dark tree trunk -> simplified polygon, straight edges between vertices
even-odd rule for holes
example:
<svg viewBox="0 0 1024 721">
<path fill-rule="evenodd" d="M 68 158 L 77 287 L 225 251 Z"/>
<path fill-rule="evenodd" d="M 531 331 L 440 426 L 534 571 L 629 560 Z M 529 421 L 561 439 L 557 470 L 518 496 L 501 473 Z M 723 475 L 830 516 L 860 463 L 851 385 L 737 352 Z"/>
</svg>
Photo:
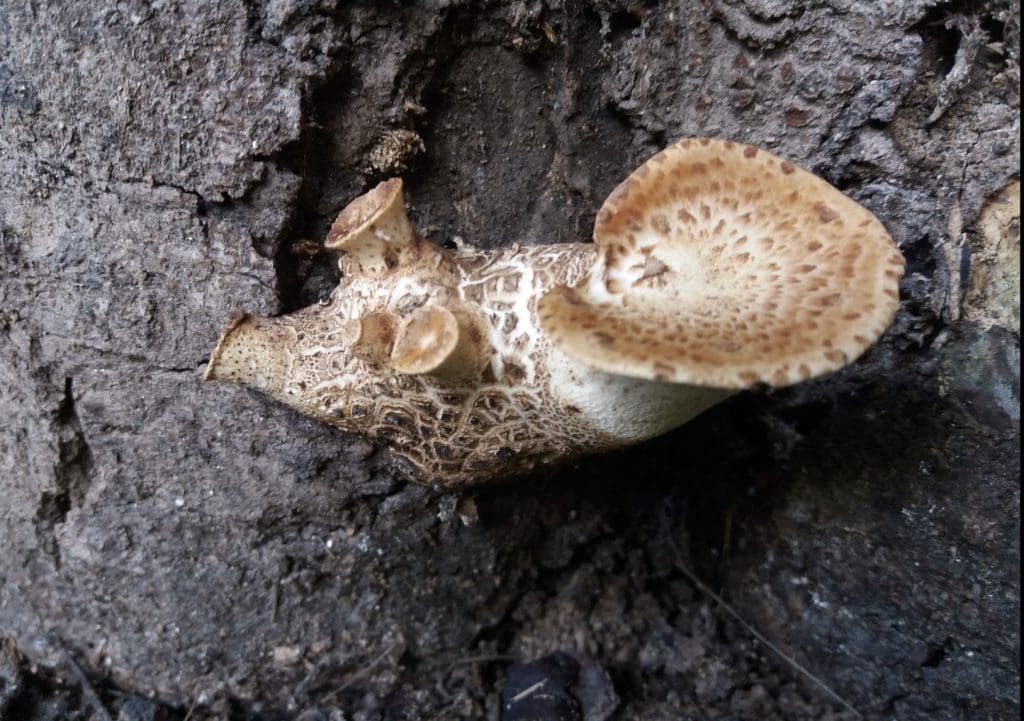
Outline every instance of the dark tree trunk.
<svg viewBox="0 0 1024 721">
<path fill-rule="evenodd" d="M 196 0 L 170 3 L 0 0 L 0 638 L 0 718 L 41 717 L 42 679 L 30 679 L 21 655 L 45 669 L 81 666 L 114 716 L 132 719 L 167 703 L 171 718 L 245 718 L 259 707 L 272 718 L 499 719 L 502 689 L 538 678 L 566 686 L 557 719 L 815 719 L 856 717 L 887 719 L 1012 719 L 1019 708 L 1019 3 L 994 0 L 676 0 L 347 2 L 336 0 Z M 414 224 L 428 237 L 494 247 L 515 242 L 587 241 L 597 206 L 630 169 L 677 137 L 717 135 L 760 145 L 815 171 L 879 215 L 909 263 L 896 324 L 864 359 L 836 375 L 783 391 L 742 394 L 655 443 L 538 478 L 457 495 L 402 482 L 379 450 L 237 388 L 201 383 L 202 366 L 225 318 L 236 306 L 271 315 L 315 302 L 338 280 L 333 256 L 307 253 L 345 202 L 388 174 L 405 176 Z M 765 639 L 819 680 L 816 684 L 763 643 Z M 536 667 L 512 666 L 562 651 Z"/>
</svg>

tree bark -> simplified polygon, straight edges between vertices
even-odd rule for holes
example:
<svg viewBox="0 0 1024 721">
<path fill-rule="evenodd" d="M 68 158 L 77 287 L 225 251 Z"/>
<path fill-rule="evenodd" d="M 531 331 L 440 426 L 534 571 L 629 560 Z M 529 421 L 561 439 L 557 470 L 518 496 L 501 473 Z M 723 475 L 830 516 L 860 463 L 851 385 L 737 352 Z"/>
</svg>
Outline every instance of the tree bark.
<svg viewBox="0 0 1024 721">
<path fill-rule="evenodd" d="M 0 2 L 0 629 L 35 664 L 58 669 L 70 654 L 118 709 L 117 688 L 204 718 L 241 718 L 257 709 L 282 718 L 501 718 L 505 683 L 560 677 L 570 688 L 558 712 L 593 719 L 748 718 L 1011 719 L 1019 715 L 1019 4 L 1011 1 L 567 0 L 377 2 L 324 0 L 198 0 L 167 3 Z M 676 138 L 723 136 L 765 147 L 821 175 L 879 215 L 908 260 L 897 322 L 867 356 L 840 373 L 787 390 L 744 393 L 652 444 L 530 479 L 455 495 L 402 482 L 383 451 L 239 389 L 200 382 L 201 370 L 225 319 L 235 307 L 273 315 L 314 303 L 337 283 L 336 259 L 321 244 L 331 221 L 348 200 L 390 174 L 404 176 L 414 225 L 431 239 L 496 247 L 518 242 L 587 242 L 599 203 L 636 165 Z M 560 651 L 546 666 L 515 666 Z"/>
</svg>

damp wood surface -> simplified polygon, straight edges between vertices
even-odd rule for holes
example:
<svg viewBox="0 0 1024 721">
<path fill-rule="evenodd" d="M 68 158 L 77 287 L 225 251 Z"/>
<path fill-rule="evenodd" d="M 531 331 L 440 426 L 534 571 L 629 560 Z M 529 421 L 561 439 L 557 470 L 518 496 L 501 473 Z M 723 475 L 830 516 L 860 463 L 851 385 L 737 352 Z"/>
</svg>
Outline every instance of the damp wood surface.
<svg viewBox="0 0 1024 721">
<path fill-rule="evenodd" d="M 542 676 L 572 689 L 559 703 L 586 719 L 851 719 L 857 716 L 762 644 L 690 579 L 693 572 L 766 639 L 869 719 L 1010 719 L 1019 717 L 1019 3 L 981 0 L 881 2 L 771 0 L 391 3 L 302 0 L 0 3 L 0 640 L 0 719 L 99 718 L 99 705 L 116 719 L 502 719 L 504 703 Z M 881 219 L 907 260 L 895 324 L 863 359 L 837 374 L 783 390 L 739 394 L 688 425 L 640 447 L 497 487 L 456 494 L 403 481 L 387 452 L 238 388 L 201 383 L 205 361 L 226 316 L 238 306 L 269 317 L 317 303 L 338 283 L 336 256 L 321 243 L 339 209 L 389 175 L 402 175 L 416 230 L 444 246 L 589 242 L 599 204 L 631 170 L 677 137 L 718 136 L 763 147 L 823 177 Z"/>
</svg>

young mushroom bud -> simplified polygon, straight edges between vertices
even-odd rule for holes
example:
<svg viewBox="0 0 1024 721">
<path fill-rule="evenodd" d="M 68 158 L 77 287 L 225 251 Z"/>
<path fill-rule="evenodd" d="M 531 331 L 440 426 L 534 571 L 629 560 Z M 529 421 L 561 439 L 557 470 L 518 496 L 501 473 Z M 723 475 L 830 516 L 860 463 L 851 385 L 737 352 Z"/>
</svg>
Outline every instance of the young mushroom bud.
<svg viewBox="0 0 1024 721">
<path fill-rule="evenodd" d="M 360 272 L 379 274 L 399 265 L 412 263 L 416 260 L 419 243 L 405 212 L 401 180 L 396 178 L 382 183 L 351 203 L 340 213 L 329 231 L 325 244 L 326 248 L 345 251 L 346 256 Z"/>
<path fill-rule="evenodd" d="M 231 316 L 212 355 L 203 378 L 244 384 L 271 395 L 290 373 L 291 354 L 288 349 L 297 341 L 293 328 L 270 319 L 257 317 L 241 311 L 235 311 Z"/>
<path fill-rule="evenodd" d="M 689 139 L 667 148 L 636 170 L 608 198 L 597 216 L 593 244 L 520 245 L 490 252 L 466 248 L 447 250 L 417 236 L 406 219 L 399 179 L 382 183 L 341 211 L 326 244 L 342 251 L 343 280 L 327 303 L 278 319 L 234 319 L 211 358 L 207 376 L 253 386 L 325 422 L 387 443 L 407 464 L 414 479 L 455 486 L 488 481 L 647 439 L 680 425 L 726 396 L 756 384 L 783 386 L 833 371 L 854 360 L 886 329 L 896 311 L 903 260 L 885 229 L 871 213 L 817 177 L 765 151 L 720 139 Z"/>
<path fill-rule="evenodd" d="M 387 313 L 369 311 L 359 318 L 349 320 L 343 327 L 342 341 L 352 354 L 365 362 L 378 365 L 385 363 L 390 357 L 395 341 L 395 323 L 393 318 Z"/>
<path fill-rule="evenodd" d="M 427 305 L 410 315 L 399 330 L 390 359 L 391 366 L 401 374 L 429 374 L 439 378 L 453 380 L 472 377 L 478 374 L 489 359 L 489 352 L 484 342 L 482 330 L 469 314 L 463 311 L 453 312 L 437 305 Z"/>
</svg>

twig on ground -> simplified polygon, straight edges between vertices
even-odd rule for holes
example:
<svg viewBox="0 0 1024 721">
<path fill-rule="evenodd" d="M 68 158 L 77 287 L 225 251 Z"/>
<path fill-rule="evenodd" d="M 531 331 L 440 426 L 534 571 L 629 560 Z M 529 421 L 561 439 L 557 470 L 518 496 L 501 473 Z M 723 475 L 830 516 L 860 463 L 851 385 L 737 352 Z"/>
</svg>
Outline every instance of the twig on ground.
<svg viewBox="0 0 1024 721">
<path fill-rule="evenodd" d="M 192 700 L 192 702 L 183 720 L 184 721 L 189 721 L 193 714 L 198 704 L 198 697 Z"/>
<path fill-rule="evenodd" d="M 461 665 L 466 665 L 479 663 L 502 662 L 511 662 L 517 660 L 515 656 L 504 654 L 497 654 L 493 655 L 487 655 L 469 656 L 454 660 L 450 665 L 450 669 Z"/>
<path fill-rule="evenodd" d="M 80 685 L 83 694 L 93 708 L 96 715 L 100 721 L 114 721 L 103 704 L 98 694 L 92 686 L 83 670 L 67 650 L 64 650 L 65 662 Z"/>
<path fill-rule="evenodd" d="M 343 692 L 354 683 L 367 675 L 373 670 L 400 645 L 396 643 L 385 649 L 380 654 L 365 665 L 351 673 L 342 683 L 324 697 L 324 701 L 332 701 L 335 697 Z"/>
<path fill-rule="evenodd" d="M 683 561 L 676 547 L 672 544 L 673 555 L 676 559 L 676 566 L 697 589 L 711 599 L 753 637 L 759 642 L 778 656 L 788 665 L 806 678 L 823 691 L 834 701 L 853 714 L 858 719 L 864 718 L 862 714 L 849 702 L 842 697 L 822 680 L 769 640 L 701 580 L 695 573 L 691 571 Z"/>
</svg>

